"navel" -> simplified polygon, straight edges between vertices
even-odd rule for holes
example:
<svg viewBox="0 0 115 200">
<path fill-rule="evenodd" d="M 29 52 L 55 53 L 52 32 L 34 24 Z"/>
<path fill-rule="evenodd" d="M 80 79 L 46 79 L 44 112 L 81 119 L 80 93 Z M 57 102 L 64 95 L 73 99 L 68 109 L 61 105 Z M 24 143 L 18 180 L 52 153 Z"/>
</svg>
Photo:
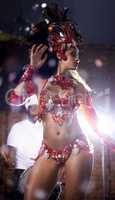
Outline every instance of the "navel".
<svg viewBox="0 0 115 200">
<path fill-rule="evenodd" d="M 57 132 L 57 135 L 60 135 L 60 132 Z"/>
</svg>

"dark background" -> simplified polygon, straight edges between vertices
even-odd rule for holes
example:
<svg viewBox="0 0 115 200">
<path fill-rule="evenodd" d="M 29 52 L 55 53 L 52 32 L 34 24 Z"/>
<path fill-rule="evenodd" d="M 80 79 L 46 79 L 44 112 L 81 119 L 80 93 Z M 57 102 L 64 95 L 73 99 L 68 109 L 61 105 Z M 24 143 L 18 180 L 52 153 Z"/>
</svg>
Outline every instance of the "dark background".
<svg viewBox="0 0 115 200">
<path fill-rule="evenodd" d="M 70 8 L 72 17 L 74 18 L 74 20 L 78 22 L 81 31 L 84 36 L 85 36 L 88 43 L 115 44 L 115 27 L 114 23 L 115 19 L 115 1 L 113 0 L 58 0 L 59 4 L 62 6 L 66 6 Z M 34 22 L 38 19 L 40 8 L 39 8 L 35 11 L 32 9 L 36 3 L 39 4 L 43 1 L 27 0 L 4 0 L 0 1 L 0 28 L 10 31 L 14 31 L 16 27 L 14 26 L 16 18 L 20 16 L 29 21 Z M 49 1 L 46 2 L 55 2 L 57 1 L 53 1 Z"/>
<path fill-rule="evenodd" d="M 81 74 L 87 80 L 90 85 L 97 93 L 102 92 L 107 88 L 110 88 L 111 106 L 114 107 L 115 93 L 114 95 L 115 75 L 115 27 L 114 23 L 115 19 L 115 10 L 114 12 L 115 4 L 115 0 L 60 0 L 56 2 L 58 2 L 60 6 L 70 7 L 70 15 L 73 20 L 78 23 L 80 30 L 84 40 L 84 45 L 80 51 L 80 67 L 79 67 Z M 0 2 L 0 30 L 3 32 L 10 33 L 10 35 L 22 36 L 26 35 L 30 32 L 25 29 L 29 27 L 38 21 L 41 11 L 40 6 L 41 2 L 47 2 L 49 3 L 57 1 L 46 1 L 24 0 L 5 0 Z M 22 45 L 17 45 L 15 41 L 5 41 L 7 42 L 0 41 L 0 80 L 2 77 L 2 84 L 0 84 L 0 91 L 1 89 L 0 98 L 0 108 L 4 108 L 6 106 L 4 98 L 7 89 L 8 89 L 14 85 L 11 77 L 14 72 L 16 77 L 17 74 L 22 68 L 25 63 L 29 62 L 28 57 L 28 50 Z"/>
</svg>

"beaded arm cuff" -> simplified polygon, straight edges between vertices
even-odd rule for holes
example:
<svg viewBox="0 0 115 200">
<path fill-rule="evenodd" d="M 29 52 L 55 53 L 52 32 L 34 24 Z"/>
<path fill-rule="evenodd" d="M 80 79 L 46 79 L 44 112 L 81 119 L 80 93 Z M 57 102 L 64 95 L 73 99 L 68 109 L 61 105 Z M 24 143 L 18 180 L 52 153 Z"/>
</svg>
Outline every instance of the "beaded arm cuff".
<svg viewBox="0 0 115 200">
<path fill-rule="evenodd" d="M 34 70 L 31 65 L 28 65 L 26 70 L 22 76 L 20 80 L 20 84 L 23 80 L 25 83 L 24 91 L 21 96 L 17 95 L 15 91 L 12 89 L 11 89 L 8 91 L 7 92 L 5 96 L 6 102 L 8 104 L 14 106 L 20 106 L 25 104 L 27 97 L 28 97 L 34 94 L 35 92 L 35 88 L 33 83 L 31 79 L 33 74 Z"/>
<path fill-rule="evenodd" d="M 8 91 L 7 92 L 5 96 L 6 103 L 11 106 L 21 106 L 25 104 L 26 97 L 22 96 L 18 96 L 13 89 L 11 89 Z"/>
<path fill-rule="evenodd" d="M 31 80 L 34 70 L 32 66 L 33 65 L 27 65 L 27 69 L 26 70 L 22 76 L 20 82 L 25 81 Z"/>
</svg>

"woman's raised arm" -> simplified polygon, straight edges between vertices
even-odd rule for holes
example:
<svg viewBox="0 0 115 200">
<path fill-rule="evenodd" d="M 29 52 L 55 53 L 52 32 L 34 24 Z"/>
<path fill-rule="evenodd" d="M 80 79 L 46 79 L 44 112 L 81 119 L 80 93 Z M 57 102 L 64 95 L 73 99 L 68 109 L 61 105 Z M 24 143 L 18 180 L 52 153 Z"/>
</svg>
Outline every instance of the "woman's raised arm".
<svg viewBox="0 0 115 200">
<path fill-rule="evenodd" d="M 35 85 L 34 84 L 32 78 L 33 74 L 35 71 L 40 69 L 46 60 L 47 58 L 47 54 L 45 54 L 46 50 L 47 50 L 47 46 L 42 44 L 38 46 L 34 45 L 32 47 L 30 55 L 30 64 L 28 65 L 27 66 L 25 71 L 20 80 L 18 85 L 17 85 L 15 89 L 10 89 L 6 94 L 6 100 L 8 104 L 12 105 L 19 106 L 24 104 L 27 98 L 28 97 L 35 93 L 36 93 Z"/>
</svg>

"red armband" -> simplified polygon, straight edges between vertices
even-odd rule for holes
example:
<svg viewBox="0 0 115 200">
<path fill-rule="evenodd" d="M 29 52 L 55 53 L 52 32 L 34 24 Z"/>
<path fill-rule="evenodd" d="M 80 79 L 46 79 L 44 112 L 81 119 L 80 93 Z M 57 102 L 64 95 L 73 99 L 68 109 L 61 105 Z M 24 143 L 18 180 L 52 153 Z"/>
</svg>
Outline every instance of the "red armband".
<svg viewBox="0 0 115 200">
<path fill-rule="evenodd" d="M 31 80 L 34 70 L 32 66 L 33 65 L 27 65 L 26 71 L 24 73 L 21 78 L 20 82 L 25 81 Z"/>
<path fill-rule="evenodd" d="M 32 94 L 36 93 L 34 84 L 33 83 L 30 79 L 29 81 L 27 81 L 25 82 L 25 86 L 26 92 L 28 95 L 29 96 L 34 95 Z"/>
<path fill-rule="evenodd" d="M 26 97 L 24 96 L 18 96 L 15 92 L 15 91 L 11 89 L 11 90 L 8 91 L 5 96 L 6 103 L 13 106 L 19 106 L 23 105 L 26 99 Z"/>
</svg>

